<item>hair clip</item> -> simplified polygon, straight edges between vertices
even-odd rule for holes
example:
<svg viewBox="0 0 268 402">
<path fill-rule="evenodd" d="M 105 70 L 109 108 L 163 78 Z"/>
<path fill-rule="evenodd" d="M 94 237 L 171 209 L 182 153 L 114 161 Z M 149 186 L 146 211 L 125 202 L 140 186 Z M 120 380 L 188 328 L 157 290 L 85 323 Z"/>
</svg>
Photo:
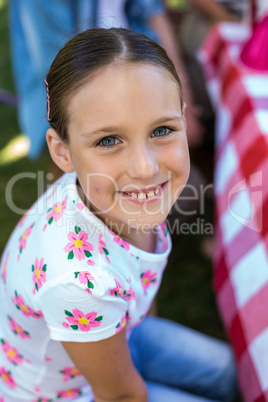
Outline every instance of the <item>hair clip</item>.
<svg viewBox="0 0 268 402">
<path fill-rule="evenodd" d="M 48 84 L 46 80 L 44 80 L 45 84 L 46 84 L 47 100 L 47 120 L 50 121 L 51 121 L 50 114 L 50 106 L 49 93 L 49 89 Z"/>
</svg>

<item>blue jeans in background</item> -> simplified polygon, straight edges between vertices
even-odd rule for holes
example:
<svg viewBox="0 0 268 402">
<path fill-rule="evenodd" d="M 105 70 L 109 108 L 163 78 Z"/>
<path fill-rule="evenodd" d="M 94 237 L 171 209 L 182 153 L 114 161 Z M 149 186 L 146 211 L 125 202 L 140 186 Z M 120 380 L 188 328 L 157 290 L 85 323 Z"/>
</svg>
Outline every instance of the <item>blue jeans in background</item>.
<svg viewBox="0 0 268 402">
<path fill-rule="evenodd" d="M 149 402 L 189 402 L 222 401 L 231 402 L 237 394 L 236 370 L 232 352 L 229 346 L 224 342 L 214 339 L 178 324 L 158 317 L 152 317 L 148 316 L 140 325 L 133 329 L 129 341 L 130 352 L 135 366 L 146 382 L 149 394 Z"/>
</svg>

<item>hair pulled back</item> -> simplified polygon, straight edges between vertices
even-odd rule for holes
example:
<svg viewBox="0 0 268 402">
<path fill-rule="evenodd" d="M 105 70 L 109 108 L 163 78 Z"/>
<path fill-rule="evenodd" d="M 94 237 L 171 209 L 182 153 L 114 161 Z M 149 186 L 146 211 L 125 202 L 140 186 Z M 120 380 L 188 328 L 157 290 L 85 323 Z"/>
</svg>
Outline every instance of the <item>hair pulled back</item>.
<svg viewBox="0 0 268 402">
<path fill-rule="evenodd" d="M 48 97 L 48 119 L 50 124 L 57 132 L 60 138 L 66 143 L 68 143 L 68 135 L 67 131 L 68 121 L 68 116 L 67 111 L 70 95 L 77 91 L 85 82 L 89 80 L 91 75 L 95 73 L 102 68 L 116 62 L 133 63 L 143 63 L 152 64 L 163 68 L 167 70 L 178 84 L 182 107 L 182 90 L 181 83 L 174 66 L 164 49 L 146 36 L 142 34 L 122 28 L 111 28 L 109 29 L 95 28 L 80 33 L 71 39 L 59 52 L 52 63 L 46 78 L 47 91 Z"/>
</svg>

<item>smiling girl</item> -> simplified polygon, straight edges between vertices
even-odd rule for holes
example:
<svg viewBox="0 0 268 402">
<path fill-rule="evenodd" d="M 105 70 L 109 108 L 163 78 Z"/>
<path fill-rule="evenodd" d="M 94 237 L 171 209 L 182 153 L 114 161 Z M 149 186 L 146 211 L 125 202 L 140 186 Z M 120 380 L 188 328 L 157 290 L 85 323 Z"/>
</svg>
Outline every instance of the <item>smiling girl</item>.
<svg viewBox="0 0 268 402">
<path fill-rule="evenodd" d="M 171 240 L 164 223 L 170 210 L 186 183 L 189 172 L 189 160 L 181 85 L 173 65 L 162 48 L 145 36 L 123 29 L 90 29 L 76 36 L 58 53 L 47 75 L 48 117 L 51 127 L 47 132 L 47 142 L 53 161 L 66 173 L 39 199 L 13 233 L 3 254 L 0 321 L 0 393 L 5 402 L 16 401 L 55 401 L 61 399 L 85 402 L 120 401 L 124 402 L 231 401 L 235 394 L 236 384 L 234 364 L 231 351 L 227 345 L 164 319 L 146 316 L 158 289 L 171 247 Z M 25 245 L 20 247 L 22 237 Z"/>
</svg>

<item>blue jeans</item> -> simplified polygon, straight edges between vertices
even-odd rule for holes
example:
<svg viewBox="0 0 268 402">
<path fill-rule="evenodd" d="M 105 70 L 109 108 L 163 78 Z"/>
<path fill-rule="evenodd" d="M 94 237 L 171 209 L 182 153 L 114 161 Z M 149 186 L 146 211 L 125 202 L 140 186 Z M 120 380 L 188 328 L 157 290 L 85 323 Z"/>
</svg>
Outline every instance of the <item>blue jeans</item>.
<svg viewBox="0 0 268 402">
<path fill-rule="evenodd" d="M 237 387 L 235 365 L 230 347 L 224 342 L 214 339 L 178 324 L 161 318 L 148 316 L 140 325 L 134 328 L 129 340 L 130 351 L 135 365 L 147 384 L 150 402 L 173 402 L 178 401 L 182 402 L 223 401 L 230 402 L 235 398 Z"/>
</svg>

